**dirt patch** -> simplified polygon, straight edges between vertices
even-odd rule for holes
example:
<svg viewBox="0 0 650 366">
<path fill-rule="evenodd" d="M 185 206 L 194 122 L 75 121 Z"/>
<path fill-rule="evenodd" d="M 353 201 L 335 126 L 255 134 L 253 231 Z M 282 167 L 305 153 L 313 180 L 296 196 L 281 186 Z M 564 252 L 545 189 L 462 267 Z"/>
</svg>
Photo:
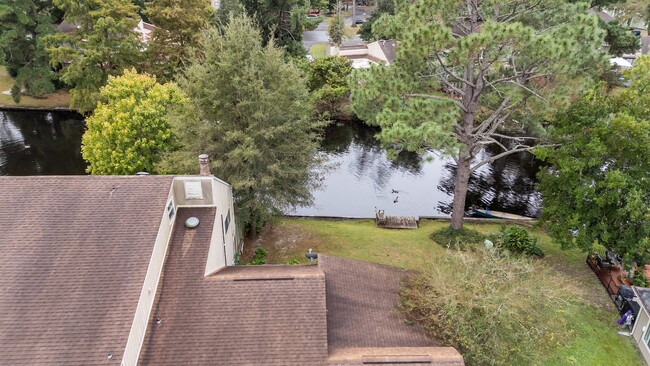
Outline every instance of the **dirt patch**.
<svg viewBox="0 0 650 366">
<path fill-rule="evenodd" d="M 282 222 L 277 224 L 270 224 L 264 227 L 256 239 L 245 239 L 244 247 L 241 259 L 246 263 L 250 262 L 254 258 L 254 253 L 257 248 L 262 247 L 267 250 L 268 254 L 266 259 L 266 263 L 271 264 L 280 264 L 295 259 L 302 263 L 309 263 L 305 256 L 309 248 L 315 248 L 319 246 L 320 240 L 312 233 L 298 226 L 286 222 Z"/>
</svg>

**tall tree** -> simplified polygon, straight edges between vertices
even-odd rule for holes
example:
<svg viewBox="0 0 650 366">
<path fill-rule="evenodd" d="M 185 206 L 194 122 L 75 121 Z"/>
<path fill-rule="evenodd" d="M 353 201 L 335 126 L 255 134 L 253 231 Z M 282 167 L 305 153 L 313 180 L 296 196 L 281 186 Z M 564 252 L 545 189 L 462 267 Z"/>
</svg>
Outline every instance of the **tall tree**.
<svg viewBox="0 0 650 366">
<path fill-rule="evenodd" d="M 71 106 L 82 113 L 92 111 L 96 106 L 99 96 L 99 89 L 106 83 L 108 76 L 121 74 L 124 69 L 138 65 L 141 59 L 141 44 L 133 30 L 138 22 L 137 7 L 130 2 L 119 0 L 54 0 L 54 4 L 64 11 L 64 20 L 77 28 L 70 33 L 60 33 L 46 36 L 45 40 L 52 65 L 56 66 L 63 65 L 61 79 L 71 87 Z"/>
<path fill-rule="evenodd" d="M 156 27 L 153 31 L 152 39 L 148 46 L 148 56 L 149 68 L 162 81 L 171 80 L 182 65 L 189 58 L 190 49 L 198 45 L 200 33 L 208 24 L 213 14 L 213 9 L 209 0 L 153 0 L 145 13 Z"/>
<path fill-rule="evenodd" d="M 373 25 L 381 16 L 385 14 L 390 15 L 394 15 L 395 9 L 395 0 L 379 0 L 377 8 L 373 11 L 371 15 L 361 27 L 359 30 L 359 34 L 361 38 L 365 41 L 370 42 L 375 41 L 377 38 L 373 31 Z"/>
<path fill-rule="evenodd" d="M 304 6 L 308 3 L 304 0 L 242 0 L 242 4 L 246 10 L 247 14 L 255 19 L 261 30 L 264 43 L 265 44 L 274 38 L 278 45 L 284 47 L 291 55 L 300 55 L 304 56 L 306 52 L 302 46 L 302 35 L 303 27 L 302 23 L 305 19 Z M 292 13 L 297 11 L 300 12 L 300 17 L 292 19 Z"/>
<path fill-rule="evenodd" d="M 379 138 L 392 151 L 404 149 L 422 152 L 428 149 L 437 149 L 454 159 L 457 169 L 452 208 L 451 228 L 462 229 L 468 181 L 471 173 L 486 164 L 512 153 L 531 150 L 538 139 L 542 126 L 535 112 L 546 113 L 580 88 L 581 77 L 605 62 L 601 49 L 604 34 L 598 27 L 597 17 L 586 14 L 587 4 L 569 4 L 564 0 L 419 0 L 398 6 L 397 13 L 372 27 L 383 26 L 398 37 L 397 58 L 389 67 L 377 67 L 353 73 L 352 109 L 363 119 L 382 128 Z M 481 154 L 482 148 L 494 144 L 503 152 L 488 158 Z"/>
<path fill-rule="evenodd" d="M 625 75 L 631 82 L 630 86 L 616 96 L 610 96 L 597 90 L 573 105 L 568 111 L 557 118 L 552 135 L 562 146 L 555 148 L 538 149 L 538 156 L 550 163 L 550 167 L 540 173 L 540 187 L 544 197 L 544 205 L 541 219 L 548 225 L 550 234 L 564 247 L 578 247 L 586 251 L 591 250 L 594 244 L 599 244 L 639 262 L 650 263 L 650 182 L 648 175 L 650 168 L 650 99 L 647 94 L 650 89 L 650 57 L 638 58 L 634 67 Z"/>
<path fill-rule="evenodd" d="M 139 74 L 133 70 L 126 70 L 121 77 L 109 77 L 107 85 L 101 88 L 101 99 L 92 116 L 88 117 L 86 121 L 87 130 L 82 139 L 82 156 L 89 164 L 87 171 L 94 175 L 130 175 L 142 171 L 153 173 L 164 152 L 171 149 L 173 141 L 172 129 L 168 117 L 168 112 L 175 108 L 181 108 L 188 100 L 184 93 L 174 84 L 158 84 L 155 77 L 144 74 Z"/>
<path fill-rule="evenodd" d="M 308 203 L 312 200 L 311 189 L 315 181 L 315 152 L 318 141 L 316 132 L 317 123 L 310 119 L 309 95 L 301 72 L 293 63 L 284 61 L 284 52 L 271 42 L 263 47 L 259 31 L 248 17 L 232 18 L 223 30 L 209 29 L 202 37 L 200 45 L 204 55 L 194 59 L 179 82 L 193 102 L 193 107 L 176 118 L 175 129 L 183 148 L 171 154 L 163 165 L 172 172 L 193 172 L 196 153 L 203 152 L 210 154 L 213 173 L 232 184 L 240 216 L 248 224 L 251 236 L 256 234 L 256 224 L 263 221 L 270 214 Z"/>
<path fill-rule="evenodd" d="M 640 39 L 630 31 L 629 27 L 623 26 L 617 21 L 612 21 L 608 23 L 600 21 L 600 25 L 607 33 L 605 41 L 609 46 L 608 52 L 613 55 L 618 56 L 628 53 L 633 54 L 640 49 L 641 45 Z"/>
<path fill-rule="evenodd" d="M 328 27 L 328 35 L 331 42 L 337 46 L 341 45 L 346 36 L 345 29 L 344 21 L 342 17 L 337 13 L 332 19 Z"/>
<path fill-rule="evenodd" d="M 38 96 L 53 92 L 56 88 L 57 75 L 50 65 L 49 58 L 41 40 L 44 35 L 56 33 L 56 29 L 53 25 L 55 10 L 51 0 L 0 0 L 0 48 L 3 52 L 2 62 L 7 68 L 8 72 L 14 79 L 14 85 L 12 89 L 12 97 L 18 102 L 22 93 Z"/>
</svg>

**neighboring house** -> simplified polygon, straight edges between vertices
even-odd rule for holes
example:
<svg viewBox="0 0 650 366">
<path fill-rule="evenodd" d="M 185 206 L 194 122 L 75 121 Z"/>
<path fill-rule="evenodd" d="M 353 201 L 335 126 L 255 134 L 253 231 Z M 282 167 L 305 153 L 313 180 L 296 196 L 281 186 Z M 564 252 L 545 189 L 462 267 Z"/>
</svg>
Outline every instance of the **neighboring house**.
<svg viewBox="0 0 650 366">
<path fill-rule="evenodd" d="M 230 185 L 206 173 L 202 176 L 76 176 L 0 177 L 0 345 L 2 365 L 126 365 L 346 365 L 422 363 L 432 365 L 463 365 L 463 358 L 454 348 L 442 347 L 416 326 L 408 326 L 396 308 L 401 272 L 392 267 L 322 256 L 317 266 L 233 266 L 240 249 Z M 191 217 L 198 219 L 198 227 L 187 226 Z"/>
<path fill-rule="evenodd" d="M 637 315 L 632 332 L 632 335 L 635 340 L 640 351 L 647 364 L 650 364 L 650 289 L 641 287 L 633 287 L 636 296 L 635 301 L 639 304 L 641 309 Z"/>
<path fill-rule="evenodd" d="M 153 30 L 155 27 L 153 24 L 147 23 L 141 19 L 133 30 L 137 35 L 140 42 L 144 44 L 148 43 L 151 39 Z M 56 27 L 60 32 L 68 34 L 74 33 L 81 26 L 69 23 L 65 19 L 60 23 Z"/>
<path fill-rule="evenodd" d="M 142 20 L 140 20 L 138 24 L 134 29 L 134 31 L 137 34 L 140 41 L 141 42 L 145 44 L 149 42 L 152 38 L 152 33 L 155 27 L 153 24 L 147 23 Z"/>
<path fill-rule="evenodd" d="M 330 47 L 328 56 L 340 56 L 348 58 L 351 61 L 354 68 L 368 68 L 372 65 L 389 65 L 396 59 L 395 50 L 396 42 L 393 40 L 380 40 L 375 42 L 359 45 L 335 47 Z"/>
</svg>

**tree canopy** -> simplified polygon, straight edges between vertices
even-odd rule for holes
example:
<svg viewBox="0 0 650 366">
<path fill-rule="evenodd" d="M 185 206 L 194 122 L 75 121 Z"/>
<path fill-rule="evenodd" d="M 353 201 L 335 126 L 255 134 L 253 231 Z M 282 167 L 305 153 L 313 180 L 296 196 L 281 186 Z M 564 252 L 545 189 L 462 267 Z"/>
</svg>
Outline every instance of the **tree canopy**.
<svg viewBox="0 0 650 366">
<path fill-rule="evenodd" d="M 148 69 L 162 81 L 172 80 L 176 71 L 180 71 L 183 62 L 187 60 L 192 47 L 198 46 L 198 41 L 201 31 L 206 28 L 213 13 L 212 7 L 209 0 L 154 0 L 147 5 L 146 14 L 156 27 L 153 31 L 152 39 L 147 46 L 148 55 L 147 59 Z"/>
<path fill-rule="evenodd" d="M 262 46 L 262 36 L 249 17 L 231 18 L 222 30 L 210 29 L 202 35 L 200 46 L 203 51 L 201 57 L 195 57 L 179 82 L 192 101 L 192 107 L 175 118 L 175 130 L 183 147 L 166 157 L 163 167 L 173 172 L 194 171 L 195 156 L 201 152 L 210 155 L 212 172 L 232 184 L 240 218 L 249 225 L 251 235 L 255 235 L 256 224 L 264 221 L 268 215 L 311 202 L 311 189 L 315 183 L 315 153 L 318 142 L 317 123 L 311 120 L 311 108 L 308 91 L 302 73 L 293 63 L 284 61 L 284 52 L 270 41 L 266 46 Z"/>
<path fill-rule="evenodd" d="M 86 119 L 87 130 L 82 139 L 82 156 L 89 164 L 87 171 L 94 175 L 131 175 L 141 171 L 153 173 L 164 152 L 170 150 L 174 141 L 171 126 L 167 116 L 172 109 L 181 108 L 187 99 L 183 92 L 174 84 L 158 84 L 155 77 L 144 74 L 139 74 L 134 70 L 126 70 L 121 77 L 109 77 L 107 85 L 101 88 L 101 99 L 93 114 Z"/>
<path fill-rule="evenodd" d="M 345 26 L 343 18 L 337 13 L 331 20 L 327 30 L 328 35 L 331 42 L 337 46 L 341 45 L 346 36 L 345 30 Z"/>
<path fill-rule="evenodd" d="M 263 41 L 265 45 L 273 38 L 278 45 L 284 47 L 288 54 L 304 56 L 306 52 L 301 42 L 304 23 L 306 21 L 305 8 L 308 2 L 301 0 L 240 0 L 245 9 L 249 17 L 254 18 L 261 31 Z"/>
<path fill-rule="evenodd" d="M 42 42 L 42 36 L 57 32 L 53 25 L 55 9 L 51 0 L 1 0 L 0 5 L 0 48 L 3 52 L 2 57 L 2 62 L 7 68 L 8 73 L 15 79 L 12 95 L 15 101 L 19 101 L 22 93 L 38 96 L 53 92 L 56 88 L 57 75 L 50 65 L 49 58 Z"/>
<path fill-rule="evenodd" d="M 353 69 L 350 60 L 343 57 L 338 56 L 336 57 L 328 57 L 315 60 L 309 64 L 309 68 L 307 74 L 307 82 L 317 111 L 325 113 L 330 117 L 338 119 L 344 119 L 349 118 L 349 112 L 347 106 L 349 99 L 350 88 L 347 82 L 347 78 Z"/>
<path fill-rule="evenodd" d="M 608 52 L 613 55 L 618 56 L 625 54 L 634 54 L 640 49 L 641 45 L 640 39 L 630 31 L 629 27 L 621 25 L 618 21 L 612 21 L 608 23 L 601 21 L 601 26 L 607 33 L 605 41 L 609 46 Z"/>
<path fill-rule="evenodd" d="M 51 64 L 56 67 L 63 65 L 61 80 L 71 87 L 71 107 L 82 113 L 94 110 L 99 97 L 99 89 L 106 83 L 108 76 L 121 74 L 124 69 L 138 65 L 141 58 L 141 44 L 133 30 L 138 22 L 137 8 L 133 3 L 120 0 L 54 0 L 54 4 L 63 11 L 65 21 L 77 28 L 69 33 L 60 33 L 49 35 L 45 38 Z"/>
<path fill-rule="evenodd" d="M 608 96 L 597 89 L 584 98 L 572 105 L 568 111 L 559 115 L 554 124 L 552 135 L 561 147 L 539 149 L 536 155 L 550 163 L 550 167 L 540 173 L 540 188 L 544 198 L 544 204 L 541 219 L 548 224 L 550 234 L 564 247 L 577 247 L 590 251 L 595 243 L 644 263 L 650 263 L 650 178 L 650 99 L 650 57 L 637 59 L 634 67 L 625 75 L 631 82 L 630 86 L 617 96 Z"/>
<path fill-rule="evenodd" d="M 543 131 L 542 118 L 555 108 L 565 105 L 568 101 L 567 96 L 575 94 L 598 67 L 606 64 L 601 49 L 604 33 L 599 27 L 597 18 L 587 14 L 588 3 L 571 4 L 563 0 L 501 0 L 491 1 L 469 0 L 417 0 L 399 5 L 394 17 L 384 16 L 372 26 L 380 32 L 395 34 L 400 44 L 396 51 L 397 59 L 388 67 L 377 67 L 353 73 L 352 103 L 354 112 L 363 119 L 382 128 L 377 137 L 393 152 L 404 149 L 421 152 L 434 148 L 453 158 L 457 166 L 452 212 L 452 229 L 462 228 L 468 182 L 471 173 L 484 165 L 511 153 L 529 151 L 538 143 Z M 487 159 L 480 153 L 486 145 L 497 145 L 502 152 Z"/>
</svg>

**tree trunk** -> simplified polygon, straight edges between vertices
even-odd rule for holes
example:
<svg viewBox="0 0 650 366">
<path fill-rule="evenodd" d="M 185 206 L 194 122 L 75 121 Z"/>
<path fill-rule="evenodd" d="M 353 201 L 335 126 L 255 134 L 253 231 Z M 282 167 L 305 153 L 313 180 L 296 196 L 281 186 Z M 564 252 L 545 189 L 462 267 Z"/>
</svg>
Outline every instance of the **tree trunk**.
<svg viewBox="0 0 650 366">
<path fill-rule="evenodd" d="M 471 172 L 470 170 L 471 158 L 463 153 L 459 158 L 458 162 L 452 207 L 451 228 L 455 230 L 461 230 L 463 227 L 463 222 L 465 210 L 465 204 L 468 187 L 468 183 Z"/>
<path fill-rule="evenodd" d="M 248 237 L 251 239 L 255 239 L 257 234 L 256 227 L 256 219 L 255 210 L 252 208 L 250 208 L 249 213 L 250 217 L 249 228 Z"/>
</svg>

